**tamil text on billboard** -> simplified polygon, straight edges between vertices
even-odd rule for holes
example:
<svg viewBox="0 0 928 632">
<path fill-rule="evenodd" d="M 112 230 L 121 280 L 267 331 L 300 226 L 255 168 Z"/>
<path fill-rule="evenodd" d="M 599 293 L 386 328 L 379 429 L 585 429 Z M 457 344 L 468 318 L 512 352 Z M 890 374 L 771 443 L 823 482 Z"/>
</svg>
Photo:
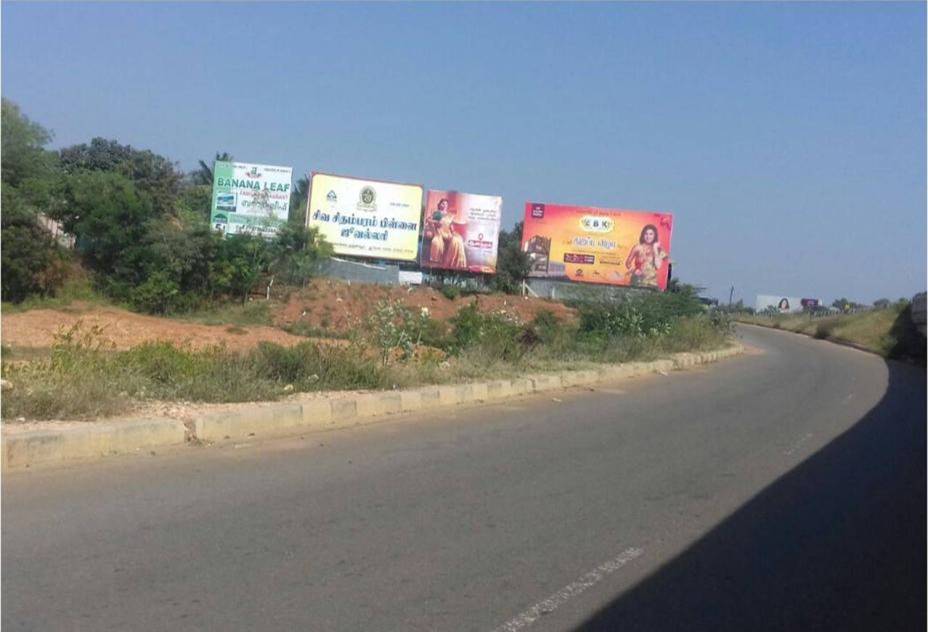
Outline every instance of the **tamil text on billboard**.
<svg viewBox="0 0 928 632">
<path fill-rule="evenodd" d="M 669 271 L 672 227 L 672 215 L 668 213 L 648 212 L 536 203 L 526 203 L 522 247 L 532 261 L 529 276 L 553 278 L 581 282 L 666 289 Z"/>
<path fill-rule="evenodd" d="M 465 271 L 476 273 L 495 273 L 502 201 L 502 197 L 463 193 L 455 191 L 429 190 L 427 198 L 423 222 L 422 252 L 420 258 L 421 266 L 425 268 Z"/>
<path fill-rule="evenodd" d="M 413 261 L 417 258 L 423 191 L 421 186 L 314 173 L 312 177 L 307 213 L 307 225 L 317 229 L 337 254 L 372 258 Z"/>
<path fill-rule="evenodd" d="M 270 237 L 277 233 L 279 227 L 288 221 L 292 168 L 286 167 L 234 162 L 216 161 L 214 165 L 213 190 L 210 221 L 214 228 L 225 234 L 249 233 Z"/>
</svg>

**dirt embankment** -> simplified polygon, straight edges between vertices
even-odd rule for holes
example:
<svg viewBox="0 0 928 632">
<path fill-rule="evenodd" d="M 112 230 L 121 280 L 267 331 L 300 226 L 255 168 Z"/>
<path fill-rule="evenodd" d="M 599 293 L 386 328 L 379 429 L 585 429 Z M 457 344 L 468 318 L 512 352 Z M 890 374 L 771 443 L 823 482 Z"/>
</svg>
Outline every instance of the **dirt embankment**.
<svg viewBox="0 0 928 632">
<path fill-rule="evenodd" d="M 306 337 L 287 332 L 283 328 L 297 325 L 296 331 L 304 330 L 314 336 L 341 336 L 360 326 L 381 300 L 398 301 L 415 313 L 426 307 L 432 319 L 447 321 L 466 305 L 476 302 L 480 312 L 503 312 L 523 322 L 532 321 L 541 310 L 551 311 L 562 322 L 574 322 L 577 316 L 575 310 L 555 301 L 498 294 L 462 297 L 452 300 L 433 288 L 421 287 L 412 288 L 350 283 L 329 279 L 315 279 L 306 289 L 291 292 L 286 300 L 272 301 L 269 312 L 274 325 L 212 325 L 140 314 L 117 308 L 76 302 L 61 309 L 40 309 L 2 314 L 2 343 L 8 347 L 42 349 L 52 346 L 58 333 L 66 331 L 79 323 L 82 333 L 99 326 L 105 340 L 111 341 L 117 349 L 127 349 L 146 342 L 163 341 L 199 348 L 222 344 L 233 350 L 248 350 L 265 341 L 288 346 L 307 340 Z"/>
<path fill-rule="evenodd" d="M 574 322 L 577 317 L 576 311 L 559 302 L 499 294 L 460 297 L 452 300 L 433 288 L 421 287 L 381 286 L 346 282 L 329 279 L 317 279 L 305 289 L 291 294 L 286 302 L 274 311 L 274 323 L 282 327 L 299 323 L 312 328 L 341 334 L 349 331 L 363 322 L 380 301 L 398 301 L 416 314 L 424 307 L 428 309 L 430 317 L 437 320 L 449 320 L 463 307 L 475 302 L 482 313 L 504 312 L 524 322 L 532 321 L 540 311 L 551 311 L 561 322 Z"/>
<path fill-rule="evenodd" d="M 70 329 L 79 323 L 81 331 L 88 332 L 94 327 L 100 327 L 102 338 L 112 342 L 117 349 L 126 349 L 146 342 L 163 341 L 200 348 L 224 343 L 231 349 L 251 349 L 263 340 L 289 346 L 305 340 L 305 338 L 290 334 L 276 327 L 252 326 L 207 325 L 139 314 L 116 308 L 74 304 L 65 309 L 38 309 L 2 315 L 2 343 L 7 346 L 33 348 L 48 348 L 54 343 L 56 334 Z"/>
</svg>

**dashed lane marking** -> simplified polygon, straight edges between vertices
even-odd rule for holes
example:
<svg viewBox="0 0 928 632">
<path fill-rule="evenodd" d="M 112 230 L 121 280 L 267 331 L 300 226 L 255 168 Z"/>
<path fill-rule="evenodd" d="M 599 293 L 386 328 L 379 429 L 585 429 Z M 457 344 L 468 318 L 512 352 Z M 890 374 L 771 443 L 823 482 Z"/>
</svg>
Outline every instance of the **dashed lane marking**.
<svg viewBox="0 0 928 632">
<path fill-rule="evenodd" d="M 529 626 L 542 616 L 549 614 L 568 601 L 584 592 L 644 553 L 642 548 L 628 548 L 620 554 L 597 567 L 548 597 L 529 608 L 497 628 L 492 632 L 515 632 Z"/>
</svg>

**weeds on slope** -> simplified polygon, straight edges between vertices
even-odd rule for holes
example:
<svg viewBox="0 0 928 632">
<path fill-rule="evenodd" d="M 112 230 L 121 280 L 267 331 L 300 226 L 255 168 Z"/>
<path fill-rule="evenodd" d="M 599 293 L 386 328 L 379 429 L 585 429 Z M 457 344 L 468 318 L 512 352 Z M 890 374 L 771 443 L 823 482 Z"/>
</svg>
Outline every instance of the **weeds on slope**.
<svg viewBox="0 0 928 632">
<path fill-rule="evenodd" d="M 305 342 L 288 348 L 266 342 L 243 354 L 218 346 L 198 350 L 165 343 L 147 343 L 122 352 L 114 350 L 98 329 L 83 330 L 79 325 L 58 335 L 49 359 L 3 364 L 3 376 L 11 385 L 2 399 L 2 419 L 69 419 L 107 416 L 124 412 L 144 401 L 235 402 L 277 399 L 297 392 L 350 389 L 382 389 L 483 378 L 511 377 L 522 372 L 589 368 L 598 364 L 654 359 L 674 352 L 704 350 L 725 346 L 731 334 L 731 324 L 723 313 L 707 314 L 693 301 L 655 296 L 620 303 L 582 306 L 579 325 L 565 325 L 549 312 L 540 312 L 532 322 L 522 322 L 510 312 L 481 313 L 474 304 L 463 307 L 448 323 L 431 320 L 427 309 L 413 315 L 400 304 L 382 304 L 366 322 L 358 324 L 348 344 L 339 345 Z"/>
<path fill-rule="evenodd" d="M 819 339 L 853 343 L 888 358 L 907 359 L 920 364 L 925 364 L 925 339 L 918 331 L 911 319 L 911 305 L 900 303 L 889 307 L 851 314 L 841 314 L 814 319 L 805 314 L 767 316 L 763 315 L 738 317 L 740 321 L 809 335 Z"/>
</svg>

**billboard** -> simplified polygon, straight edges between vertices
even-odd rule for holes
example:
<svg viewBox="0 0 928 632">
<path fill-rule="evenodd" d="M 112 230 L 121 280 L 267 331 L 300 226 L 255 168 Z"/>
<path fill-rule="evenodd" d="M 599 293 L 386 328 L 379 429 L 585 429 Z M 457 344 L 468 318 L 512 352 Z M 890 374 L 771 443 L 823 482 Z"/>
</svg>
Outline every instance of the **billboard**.
<svg viewBox="0 0 928 632">
<path fill-rule="evenodd" d="M 494 274 L 496 269 L 498 237 L 501 216 L 502 198 L 497 196 L 480 195 L 440 190 L 429 190 L 423 220 L 422 250 L 419 261 L 423 268 L 453 270 Z"/>
<path fill-rule="evenodd" d="M 307 222 L 310 227 L 317 228 L 323 237 L 331 244 L 337 254 L 383 259 L 414 261 L 418 256 L 419 232 L 422 209 L 423 190 L 421 186 L 318 173 L 312 173 L 307 211 Z"/>
<path fill-rule="evenodd" d="M 522 242 L 522 249 L 528 254 L 531 261 L 530 276 L 612 285 L 648 287 L 666 290 L 669 272 L 672 226 L 672 214 L 666 213 L 535 203 L 526 203 Z"/>
<path fill-rule="evenodd" d="M 215 161 L 213 173 L 213 187 L 210 222 L 215 229 L 225 234 L 249 233 L 271 237 L 276 234 L 280 226 L 288 222 L 292 168 L 288 167 L 235 162 Z"/>
<path fill-rule="evenodd" d="M 818 299 L 808 299 L 779 295 L 757 295 L 755 307 L 756 312 L 764 312 L 771 308 L 775 309 L 780 313 L 791 313 L 802 312 L 807 303 L 812 307 L 818 304 Z"/>
</svg>

